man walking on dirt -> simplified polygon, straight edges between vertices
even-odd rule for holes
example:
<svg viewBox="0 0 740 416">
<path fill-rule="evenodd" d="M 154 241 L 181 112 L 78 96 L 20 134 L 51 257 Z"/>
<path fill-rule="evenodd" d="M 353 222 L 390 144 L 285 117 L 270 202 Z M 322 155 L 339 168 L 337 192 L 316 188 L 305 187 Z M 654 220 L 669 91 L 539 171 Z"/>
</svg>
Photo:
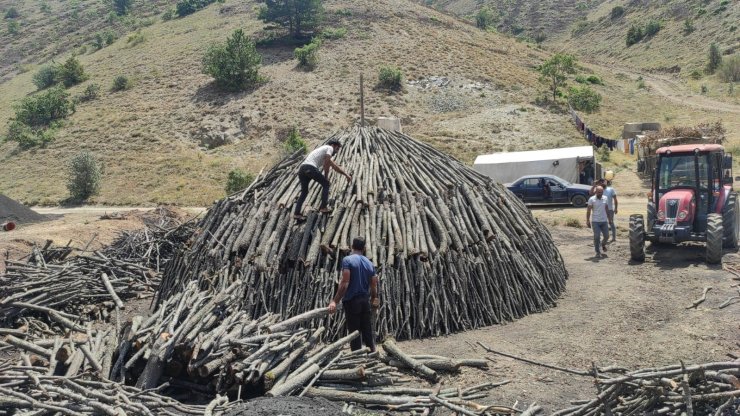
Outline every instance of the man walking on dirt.
<svg viewBox="0 0 740 416">
<path fill-rule="evenodd" d="M 346 177 L 348 182 L 351 182 L 352 176 L 347 174 L 336 164 L 332 161 L 332 156 L 336 154 L 341 147 L 341 143 L 335 139 L 331 139 L 324 145 L 317 148 L 308 154 L 298 170 L 298 176 L 301 187 L 301 192 L 294 209 L 294 218 L 297 220 L 305 220 L 305 216 L 301 212 L 303 204 L 308 194 L 309 181 L 313 180 L 317 182 L 322 186 L 321 203 L 319 210 L 322 213 L 327 213 L 331 211 L 328 207 L 328 200 L 330 184 L 327 178 L 329 173 L 329 168 L 333 169 Z M 323 168 L 323 175 L 318 169 Z"/>
<path fill-rule="evenodd" d="M 607 208 L 608 218 L 612 235 L 612 242 L 616 241 L 616 225 L 614 220 L 614 216 L 617 212 L 618 206 L 617 192 L 613 187 L 611 182 L 603 178 L 594 182 L 589 193 L 591 195 L 595 195 L 595 190 L 597 186 L 601 186 L 604 190 L 603 194 L 607 201 Z"/>
<path fill-rule="evenodd" d="M 604 196 L 604 187 L 598 186 L 594 190 L 595 194 L 588 199 L 586 224 L 588 228 L 592 228 L 594 239 L 594 248 L 596 253 L 596 257 L 601 257 L 602 253 L 607 251 L 606 245 L 609 238 L 609 224 L 613 223 L 609 219 L 607 209 L 607 202 Z M 603 233 L 603 240 L 599 239 Z"/>
<path fill-rule="evenodd" d="M 345 313 L 346 325 L 348 332 L 360 331 L 361 336 L 352 340 L 350 345 L 352 351 L 360 349 L 363 344 L 375 352 L 375 338 L 371 321 L 371 308 L 376 310 L 379 306 L 378 289 L 377 291 L 378 279 L 374 267 L 368 258 L 364 256 L 365 250 L 365 240 L 361 237 L 355 237 L 352 243 L 352 254 L 344 258 L 342 262 L 342 278 L 333 300 L 329 303 L 328 308 L 330 314 L 335 314 L 337 303 L 342 300 Z"/>
</svg>

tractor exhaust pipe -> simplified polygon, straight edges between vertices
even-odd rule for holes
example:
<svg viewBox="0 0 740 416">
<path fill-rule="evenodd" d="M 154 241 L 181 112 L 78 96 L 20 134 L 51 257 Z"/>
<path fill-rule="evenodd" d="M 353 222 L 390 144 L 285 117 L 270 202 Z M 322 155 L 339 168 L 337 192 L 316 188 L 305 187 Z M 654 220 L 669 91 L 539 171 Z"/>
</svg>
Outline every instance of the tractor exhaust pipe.
<svg viewBox="0 0 740 416">
<path fill-rule="evenodd" d="M 0 224 L 0 228 L 4 231 L 8 231 L 7 232 L 14 230 L 16 228 L 16 224 L 14 222 L 10 221 L 11 222 L 8 222 Z"/>
</svg>

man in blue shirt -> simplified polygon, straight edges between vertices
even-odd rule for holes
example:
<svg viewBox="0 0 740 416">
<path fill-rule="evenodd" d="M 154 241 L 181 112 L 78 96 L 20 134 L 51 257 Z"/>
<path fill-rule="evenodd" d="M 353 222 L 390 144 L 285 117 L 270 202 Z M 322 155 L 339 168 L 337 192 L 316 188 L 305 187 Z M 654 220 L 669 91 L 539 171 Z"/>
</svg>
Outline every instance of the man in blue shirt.
<svg viewBox="0 0 740 416">
<path fill-rule="evenodd" d="M 374 267 L 368 258 L 364 256 L 365 250 L 365 240 L 361 237 L 355 237 L 352 244 L 352 254 L 344 258 L 342 262 L 342 278 L 335 296 L 328 306 L 329 314 L 335 313 L 337 303 L 341 300 L 343 304 L 348 332 L 360 331 L 361 337 L 356 338 L 350 343 L 352 351 L 358 350 L 364 345 L 375 351 L 375 340 L 371 320 L 371 309 L 378 309 L 379 301 L 377 288 L 378 280 Z"/>
</svg>

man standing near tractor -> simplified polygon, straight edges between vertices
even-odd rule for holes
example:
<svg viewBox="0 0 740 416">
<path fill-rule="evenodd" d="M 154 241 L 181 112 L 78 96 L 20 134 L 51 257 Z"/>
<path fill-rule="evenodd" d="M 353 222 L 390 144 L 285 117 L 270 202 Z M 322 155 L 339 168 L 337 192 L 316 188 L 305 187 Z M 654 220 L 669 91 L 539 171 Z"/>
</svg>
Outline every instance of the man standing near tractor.
<svg viewBox="0 0 740 416">
<path fill-rule="evenodd" d="M 603 252 L 607 251 L 606 245 L 609 239 L 609 226 L 613 222 L 609 217 L 607 200 L 604 196 L 604 188 L 601 186 L 597 186 L 594 190 L 594 195 L 588 200 L 587 207 L 587 214 L 586 223 L 588 228 L 592 228 L 594 239 L 594 248 L 596 253 L 596 257 L 601 257 Z M 603 233 L 603 240 L 600 238 Z"/>
</svg>

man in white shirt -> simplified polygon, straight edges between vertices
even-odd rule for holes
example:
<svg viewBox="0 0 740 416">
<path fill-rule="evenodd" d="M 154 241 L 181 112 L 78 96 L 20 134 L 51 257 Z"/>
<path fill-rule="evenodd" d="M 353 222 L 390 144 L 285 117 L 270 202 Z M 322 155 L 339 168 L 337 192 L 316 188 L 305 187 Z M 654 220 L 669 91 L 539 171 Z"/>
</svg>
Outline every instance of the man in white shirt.
<svg viewBox="0 0 740 416">
<path fill-rule="evenodd" d="M 308 154 L 298 171 L 298 176 L 301 187 L 301 192 L 294 209 L 294 218 L 300 221 L 306 218 L 301 212 L 303 204 L 308 194 L 308 187 L 311 180 L 318 182 L 322 186 L 321 203 L 319 210 L 322 213 L 327 213 L 331 211 L 328 207 L 328 200 L 330 184 L 327 178 L 330 167 L 346 177 L 348 182 L 351 182 L 352 176 L 347 174 L 337 165 L 332 161 L 332 156 L 336 154 L 341 147 L 341 143 L 335 139 L 331 139 L 324 145 L 317 148 Z M 323 167 L 323 174 L 318 170 Z"/>
<path fill-rule="evenodd" d="M 609 218 L 607 210 L 607 200 L 604 196 L 604 187 L 598 186 L 594 190 L 595 194 L 588 199 L 586 224 L 588 228 L 592 228 L 593 232 L 595 253 L 596 251 L 596 257 L 601 257 L 602 251 L 606 253 L 606 247 L 609 237 L 609 226 L 612 222 Z M 600 245 L 600 237 L 603 233 L 603 238 Z"/>
</svg>

